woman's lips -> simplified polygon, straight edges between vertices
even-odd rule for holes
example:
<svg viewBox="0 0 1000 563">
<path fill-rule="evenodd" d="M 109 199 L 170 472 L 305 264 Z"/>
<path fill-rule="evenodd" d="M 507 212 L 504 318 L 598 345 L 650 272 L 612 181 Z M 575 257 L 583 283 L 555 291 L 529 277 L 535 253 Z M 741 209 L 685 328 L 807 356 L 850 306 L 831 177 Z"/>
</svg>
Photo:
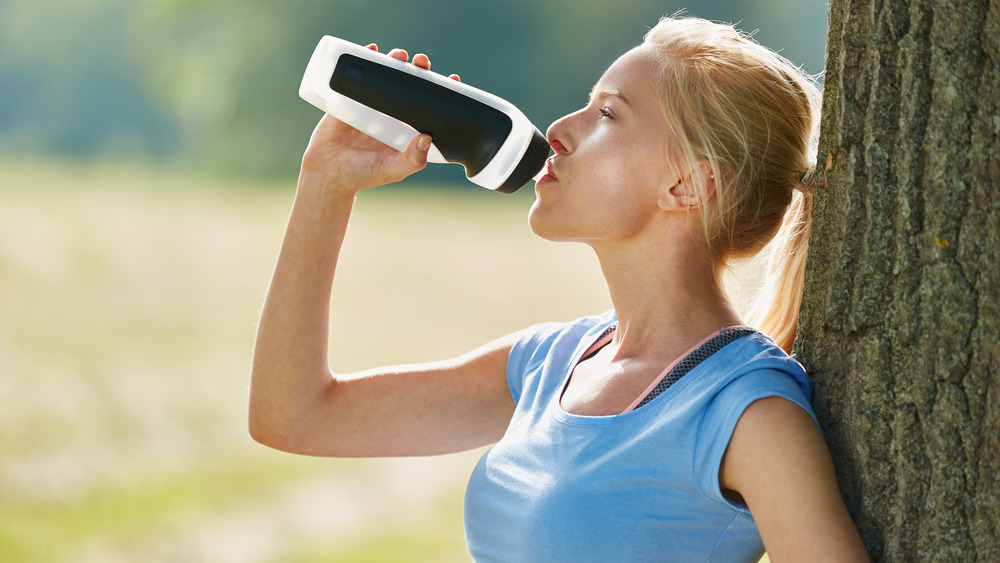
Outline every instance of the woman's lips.
<svg viewBox="0 0 1000 563">
<path fill-rule="evenodd" d="M 552 162 L 550 158 L 546 163 L 543 171 L 544 173 L 536 182 L 535 187 L 551 182 L 556 181 L 556 178 L 552 172 Z"/>
<path fill-rule="evenodd" d="M 536 181 L 535 185 L 536 187 L 548 183 L 555 181 L 557 179 L 553 175 L 546 173 L 540 178 Z"/>
</svg>

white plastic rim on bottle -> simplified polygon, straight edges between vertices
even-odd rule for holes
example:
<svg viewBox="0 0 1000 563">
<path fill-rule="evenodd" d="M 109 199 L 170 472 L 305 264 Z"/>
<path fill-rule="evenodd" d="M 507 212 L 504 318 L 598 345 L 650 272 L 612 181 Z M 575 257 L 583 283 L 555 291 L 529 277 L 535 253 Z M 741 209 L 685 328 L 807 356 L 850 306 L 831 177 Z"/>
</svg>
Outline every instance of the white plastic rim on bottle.
<svg viewBox="0 0 1000 563">
<path fill-rule="evenodd" d="M 405 123 L 362 104 L 331 89 L 330 80 L 340 56 L 344 54 L 351 54 L 439 84 L 493 107 L 507 115 L 512 121 L 511 131 L 495 155 L 483 169 L 468 180 L 494 191 L 504 183 L 520 162 L 531 141 L 534 126 L 520 110 L 502 98 L 434 72 L 405 63 L 387 55 L 332 36 L 323 36 L 311 56 L 299 88 L 299 96 L 311 104 L 372 137 L 400 151 L 404 151 L 413 138 L 420 134 L 417 130 Z M 443 163 L 447 162 L 438 149 L 432 144 L 428 156 L 428 162 Z"/>
</svg>

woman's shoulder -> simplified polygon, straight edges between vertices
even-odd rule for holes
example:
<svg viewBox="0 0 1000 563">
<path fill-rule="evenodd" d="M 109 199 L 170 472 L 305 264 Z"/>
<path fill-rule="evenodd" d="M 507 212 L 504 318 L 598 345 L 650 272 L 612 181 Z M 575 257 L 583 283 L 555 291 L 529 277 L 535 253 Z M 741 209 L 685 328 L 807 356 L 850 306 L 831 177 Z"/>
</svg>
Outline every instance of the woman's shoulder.
<svg viewBox="0 0 1000 563">
<path fill-rule="evenodd" d="M 551 321 L 532 325 L 516 334 L 514 343 L 509 353 L 507 367 L 508 383 L 516 402 L 525 386 L 539 383 L 547 371 L 560 371 L 564 366 L 569 365 L 578 354 L 580 348 L 597 339 L 601 332 L 617 321 L 612 311 L 604 314 L 583 316 L 568 322 Z"/>
<path fill-rule="evenodd" d="M 741 337 L 724 349 L 728 364 L 741 371 L 748 371 L 758 369 L 772 369 L 805 375 L 805 370 L 795 357 L 787 353 L 771 338 L 760 331 L 751 329 L 743 332 Z"/>
<path fill-rule="evenodd" d="M 736 394 L 741 395 L 752 389 L 758 390 L 754 394 L 783 389 L 784 393 L 800 394 L 807 399 L 811 399 L 812 391 L 812 384 L 804 367 L 796 359 L 785 352 L 769 337 L 757 331 L 752 331 L 725 346 L 716 358 L 716 384 L 721 395 L 729 394 L 739 389 Z"/>
<path fill-rule="evenodd" d="M 518 342 L 525 344 L 561 341 L 579 340 L 589 333 L 596 331 L 598 334 L 615 323 L 617 319 L 613 311 L 608 311 L 603 313 L 583 316 L 569 321 L 550 321 L 531 325 L 518 333 Z"/>
</svg>

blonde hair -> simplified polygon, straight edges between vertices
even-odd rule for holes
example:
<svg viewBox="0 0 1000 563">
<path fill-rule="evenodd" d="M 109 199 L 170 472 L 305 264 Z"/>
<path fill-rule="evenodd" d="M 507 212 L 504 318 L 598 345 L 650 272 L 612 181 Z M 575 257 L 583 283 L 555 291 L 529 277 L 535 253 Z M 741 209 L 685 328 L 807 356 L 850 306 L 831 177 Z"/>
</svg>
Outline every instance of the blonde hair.
<svg viewBox="0 0 1000 563">
<path fill-rule="evenodd" d="M 660 66 L 655 85 L 672 142 L 670 158 L 675 162 L 708 163 L 708 167 L 693 166 L 684 179 L 702 194 L 702 223 L 712 256 L 722 266 L 731 258 L 744 258 L 759 253 L 772 239 L 776 239 L 765 282 L 747 322 L 769 336 L 788 352 L 795 338 L 812 204 L 804 178 L 815 166 L 815 147 L 821 94 L 813 79 L 789 61 L 730 26 L 695 18 L 665 17 L 646 34 L 642 47 L 655 54 Z M 714 193 L 709 190 L 714 179 Z"/>
</svg>

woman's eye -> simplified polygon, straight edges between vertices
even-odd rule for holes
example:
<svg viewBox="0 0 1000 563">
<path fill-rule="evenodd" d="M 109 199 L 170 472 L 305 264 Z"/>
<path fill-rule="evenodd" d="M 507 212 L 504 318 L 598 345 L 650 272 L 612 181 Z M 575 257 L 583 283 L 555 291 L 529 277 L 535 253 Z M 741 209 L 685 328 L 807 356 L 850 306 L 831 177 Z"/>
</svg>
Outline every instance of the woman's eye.
<svg viewBox="0 0 1000 563">
<path fill-rule="evenodd" d="M 600 117 L 603 119 L 613 119 L 614 117 L 613 115 L 609 109 L 605 107 L 606 108 L 601 108 L 599 109 Z"/>
</svg>

